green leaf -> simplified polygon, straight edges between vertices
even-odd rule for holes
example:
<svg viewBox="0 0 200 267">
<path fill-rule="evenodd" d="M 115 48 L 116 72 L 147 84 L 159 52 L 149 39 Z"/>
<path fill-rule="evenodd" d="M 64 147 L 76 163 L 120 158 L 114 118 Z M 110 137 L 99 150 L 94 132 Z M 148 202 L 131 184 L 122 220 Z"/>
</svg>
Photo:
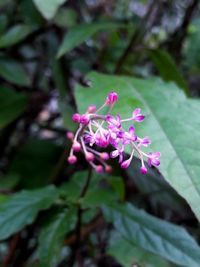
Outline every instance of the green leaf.
<svg viewBox="0 0 200 267">
<path fill-rule="evenodd" d="M 63 244 L 64 239 L 66 234 L 73 229 L 76 219 L 75 214 L 74 212 L 65 210 L 65 211 L 60 212 L 60 211 L 53 214 L 46 220 L 45 224 L 42 228 L 41 232 L 39 236 L 39 245 L 38 249 L 41 266 L 54 266 L 54 262 L 59 255 Z"/>
<path fill-rule="evenodd" d="M 176 64 L 171 56 L 167 51 L 159 49 L 155 49 L 157 50 L 150 50 L 148 51 L 149 55 L 156 67 L 162 78 L 167 81 L 174 81 L 178 86 L 184 90 L 187 95 L 189 95 L 189 89 L 186 82 L 183 77 Z"/>
<path fill-rule="evenodd" d="M 62 153 L 62 149 L 51 141 L 47 140 L 28 139 L 24 145 L 19 148 L 18 152 L 11 163 L 8 174 L 17 173 L 20 177 L 20 185 L 28 189 L 36 188 L 47 185 L 51 180 L 52 176 L 54 173 L 54 168 L 55 168 L 61 153 Z"/>
<path fill-rule="evenodd" d="M 18 174 L 14 173 L 9 173 L 11 174 L 5 175 L 2 177 L 0 177 L 0 188 L 3 190 L 8 190 L 14 188 L 18 183 L 20 179 L 20 176 Z"/>
<path fill-rule="evenodd" d="M 22 191 L 16 194 L 10 198 L 7 202 L 0 205 L 0 240 L 6 239 L 11 235 L 19 231 L 26 225 L 31 224 L 35 220 L 37 215 L 39 211 L 49 208 L 58 197 L 58 193 L 57 189 L 53 186 L 49 186 L 44 188 L 33 191 Z"/>
<path fill-rule="evenodd" d="M 55 15 L 58 9 L 66 0 L 42 0 L 44 1 L 38 0 L 33 0 L 33 1 L 40 12 L 43 16 L 45 18 L 48 20 L 53 18 Z"/>
<path fill-rule="evenodd" d="M 83 171 L 80 172 L 77 172 L 72 176 L 70 180 L 62 185 L 60 189 L 61 194 L 66 198 L 68 202 L 77 203 L 77 202 L 81 203 L 84 208 L 93 207 L 97 207 L 103 204 L 110 203 L 122 197 L 123 189 L 122 190 L 123 187 L 119 181 L 118 177 L 113 177 L 113 184 L 114 182 L 114 178 L 118 184 L 114 186 L 115 185 L 110 185 L 110 177 L 106 176 L 103 176 L 96 173 L 92 173 L 92 176 L 89 187 L 85 196 L 81 198 L 80 199 L 80 194 L 86 182 L 87 177 L 89 172 Z M 106 181 L 108 181 L 107 185 Z"/>
<path fill-rule="evenodd" d="M 100 23 L 86 23 L 78 25 L 75 26 L 71 28 L 64 38 L 62 43 L 58 51 L 57 57 L 59 58 L 60 57 L 85 41 L 91 37 L 98 32 L 104 30 L 112 30 L 118 28 L 123 28 L 128 26 L 126 24 L 109 22 L 102 22 Z"/>
<path fill-rule="evenodd" d="M 113 257 L 124 267 L 129 267 L 134 265 L 134 264 L 145 267 L 155 267 L 155 265 L 161 267 L 168 267 L 172 266 L 172 265 L 160 257 L 143 249 L 132 243 L 131 243 L 113 231 L 111 237 L 112 235 L 112 237 L 111 241 L 107 249 L 107 253 Z"/>
<path fill-rule="evenodd" d="M 136 244 L 138 246 L 149 252 L 153 253 L 162 257 L 176 264 L 187 267 L 189 266 L 198 267 L 200 264 L 200 248 L 194 239 L 181 227 L 177 226 L 165 221 L 159 219 L 148 214 L 142 210 L 137 209 L 133 205 L 129 204 L 123 206 L 118 204 L 117 206 L 113 204 L 108 207 L 103 207 L 104 214 L 107 220 L 113 223 L 117 231 L 129 242 L 134 245 Z"/>
<path fill-rule="evenodd" d="M 107 93 L 114 90 L 119 94 L 119 100 L 114 109 L 113 114 L 119 113 L 124 118 L 129 118 L 134 108 L 141 107 L 146 116 L 146 120 L 141 124 L 135 124 L 137 135 L 142 137 L 148 135 L 152 138 L 152 144 L 150 147 L 152 151 L 161 151 L 162 155 L 161 160 L 161 165 L 159 168 L 164 177 L 177 192 L 188 202 L 198 219 L 200 219 L 200 185 L 199 181 L 200 171 L 200 120 L 199 122 L 200 107 L 199 100 L 187 99 L 183 92 L 177 88 L 175 84 L 171 83 L 163 83 L 160 79 L 154 78 L 145 80 L 126 77 L 120 77 L 104 75 L 102 74 L 92 73 L 86 78 L 92 81 L 92 87 L 86 88 L 79 85 L 76 89 L 75 94 L 77 105 L 79 112 L 84 112 L 87 106 L 92 103 L 100 106 L 105 100 Z"/>
<path fill-rule="evenodd" d="M 16 85 L 29 86 L 31 83 L 30 77 L 28 75 L 25 71 L 21 64 L 15 61 L 7 59 L 0 59 L 0 76 L 9 82 L 16 84 Z"/>
<path fill-rule="evenodd" d="M 162 176 L 155 171 L 155 169 L 149 168 L 148 173 L 145 175 L 141 174 L 140 169 L 141 164 L 139 159 L 137 160 L 135 159 L 130 165 L 127 171 L 128 176 L 133 180 L 140 192 L 140 194 L 139 199 L 144 196 L 144 197 L 148 197 L 148 201 L 150 201 L 153 206 L 155 211 L 156 206 L 159 210 L 160 208 L 160 204 L 163 204 L 162 205 L 170 210 L 172 210 L 180 212 L 186 212 L 186 208 L 188 211 L 188 206 L 184 199 L 180 197 L 172 187 L 164 180 Z M 163 212 L 165 212 L 166 211 L 164 207 Z M 133 196 L 133 199 L 135 199 L 135 196 Z"/>
<path fill-rule="evenodd" d="M 15 44 L 16 44 L 26 38 L 33 30 L 33 28 L 29 26 L 22 24 L 18 24 L 9 29 L 5 34 L 0 37 L 0 48 L 4 48 L 9 47 Z"/>
<path fill-rule="evenodd" d="M 27 98 L 24 94 L 15 92 L 15 91 L 9 88 L 3 87 L 1 87 L 0 90 L 0 129 L 1 129 L 6 126 L 14 120 L 22 113 L 23 113 L 26 107 L 27 102 Z M 1 69 L 0 71 L 1 73 Z"/>
<path fill-rule="evenodd" d="M 75 10 L 71 8 L 64 8 L 64 7 L 57 11 L 55 18 L 54 16 L 54 20 L 55 24 L 56 24 L 61 27 L 71 27 L 75 25 L 77 21 L 77 14 Z"/>
</svg>

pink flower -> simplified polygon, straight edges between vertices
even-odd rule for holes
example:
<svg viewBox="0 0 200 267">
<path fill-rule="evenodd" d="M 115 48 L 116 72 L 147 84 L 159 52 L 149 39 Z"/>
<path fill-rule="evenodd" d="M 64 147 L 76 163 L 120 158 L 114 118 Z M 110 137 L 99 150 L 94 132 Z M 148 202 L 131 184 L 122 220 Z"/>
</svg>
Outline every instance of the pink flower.
<svg viewBox="0 0 200 267">
<path fill-rule="evenodd" d="M 118 96 L 116 92 L 110 92 L 107 97 L 105 102 L 98 110 L 95 105 L 90 105 L 87 110 L 86 113 L 81 115 L 77 113 L 74 114 L 72 118 L 74 122 L 79 122 L 79 127 L 75 135 L 71 132 L 66 136 L 72 141 L 72 145 L 68 162 L 73 165 L 77 160 L 77 156 L 74 156 L 74 152 L 79 152 L 83 153 L 87 162 L 99 173 L 104 172 L 110 173 L 113 169 L 105 162 L 110 158 L 119 158 L 119 162 L 122 168 L 128 168 L 136 152 L 141 161 L 140 173 L 145 174 L 148 172 L 144 162 L 145 158 L 149 166 L 160 166 L 160 152 L 154 152 L 147 154 L 140 149 L 149 145 L 151 142 L 148 136 L 141 138 L 137 135 L 134 126 L 129 127 L 128 131 L 123 128 L 122 124 L 133 120 L 137 122 L 142 122 L 145 117 L 141 112 L 141 108 L 137 108 L 132 112 L 132 117 L 121 119 L 120 115 L 112 116 L 110 113 L 113 107 L 114 103 L 118 100 Z M 124 150 L 128 147 L 131 152 L 129 159 L 124 160 Z M 107 115 L 102 115 L 98 113 L 108 105 L 109 106 Z M 115 149 L 109 154 L 105 151 L 102 150 L 110 145 Z"/>
<path fill-rule="evenodd" d="M 151 144 L 151 139 L 150 141 L 149 137 L 145 136 L 147 137 L 141 138 L 139 138 L 137 139 L 140 145 L 142 145 L 146 147 L 150 144 Z"/>
<path fill-rule="evenodd" d="M 123 144 L 126 145 L 132 143 L 130 142 L 135 142 L 137 140 L 137 136 L 135 134 L 135 128 L 132 126 L 130 126 L 128 132 L 122 132 L 122 135 L 121 133 L 123 140 Z"/>
<path fill-rule="evenodd" d="M 107 115 L 106 118 L 106 120 L 108 124 L 107 128 L 113 130 L 115 130 L 116 127 L 118 129 L 121 128 L 121 119 L 120 115 L 116 115 L 116 118 L 110 115 Z"/>
<path fill-rule="evenodd" d="M 142 122 L 145 118 L 145 116 L 141 114 L 140 115 L 141 109 L 140 108 L 136 108 L 133 112 L 132 115 L 132 119 L 137 122 Z"/>
<path fill-rule="evenodd" d="M 153 153 L 149 153 L 148 160 L 148 164 L 151 168 L 151 166 L 155 166 L 156 167 L 160 165 L 160 159 L 161 153 L 159 152 L 151 152 Z"/>
</svg>

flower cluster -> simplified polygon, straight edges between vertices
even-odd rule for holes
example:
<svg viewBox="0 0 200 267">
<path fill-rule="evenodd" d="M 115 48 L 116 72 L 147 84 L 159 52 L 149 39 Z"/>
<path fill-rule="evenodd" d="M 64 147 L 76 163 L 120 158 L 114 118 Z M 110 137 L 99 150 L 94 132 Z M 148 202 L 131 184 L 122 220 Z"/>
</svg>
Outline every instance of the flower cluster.
<svg viewBox="0 0 200 267">
<path fill-rule="evenodd" d="M 156 152 L 146 153 L 142 151 L 142 147 L 147 147 L 151 142 L 148 136 L 141 138 L 137 135 L 133 125 L 129 127 L 128 131 L 123 130 L 122 124 L 128 121 L 141 122 L 146 118 L 141 112 L 141 108 L 136 108 L 133 112 L 131 117 L 126 119 L 121 119 L 120 115 L 112 116 L 110 113 L 114 105 L 118 101 L 118 96 L 116 92 L 110 92 L 107 97 L 103 105 L 97 110 L 95 105 L 90 105 L 87 109 L 86 113 L 82 114 L 75 113 L 72 118 L 74 122 L 79 124 L 79 127 L 74 136 L 72 132 L 67 132 L 67 137 L 72 141 L 72 145 L 68 159 L 68 163 L 72 164 L 76 163 L 77 159 L 75 155 L 76 152 L 83 152 L 85 158 L 90 165 L 99 173 L 104 171 L 110 173 L 112 170 L 111 166 L 105 162 L 110 158 L 119 158 L 119 162 L 122 168 L 127 168 L 130 164 L 135 153 L 137 153 L 141 161 L 141 166 L 140 170 L 142 174 L 147 174 L 147 169 L 144 162 L 145 158 L 149 166 L 159 166 L 160 162 L 159 160 L 160 156 L 160 152 Z M 126 146 L 131 146 L 131 153 L 129 159 L 124 159 L 124 151 Z M 113 148 L 113 151 L 109 154 L 106 152 L 102 152 L 103 149 L 108 147 L 110 144 Z M 107 115 L 101 115 L 99 114 L 102 109 L 107 107 L 108 110 Z"/>
</svg>

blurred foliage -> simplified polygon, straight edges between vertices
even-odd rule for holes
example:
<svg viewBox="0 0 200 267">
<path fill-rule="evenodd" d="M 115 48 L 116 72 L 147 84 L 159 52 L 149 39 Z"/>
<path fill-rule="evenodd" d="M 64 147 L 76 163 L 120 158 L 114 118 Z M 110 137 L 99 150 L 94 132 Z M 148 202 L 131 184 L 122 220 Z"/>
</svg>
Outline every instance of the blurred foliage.
<svg viewBox="0 0 200 267">
<path fill-rule="evenodd" d="M 0 209 L 0 267 L 11 267 L 114 266 L 171 267 L 175 266 L 200 267 L 200 237 L 198 220 L 200 219 L 200 122 L 199 118 L 200 108 L 200 6 L 198 0 L 171 1 L 159 0 L 86 0 L 82 1 L 64 0 L 0 0 Z M 138 158 L 134 159 L 128 170 L 122 171 L 116 162 L 110 161 L 114 171 L 110 174 L 96 174 L 89 167 L 81 155 L 76 165 L 69 165 L 66 161 L 71 143 L 66 138 L 66 131 L 76 131 L 76 126 L 71 119 L 72 114 L 77 111 L 83 112 L 89 104 L 101 104 L 110 90 L 116 90 L 120 96 L 118 108 L 113 111 L 125 117 L 136 107 L 141 107 L 147 117 L 143 128 L 137 129 L 141 135 L 152 135 L 153 149 L 162 151 L 162 163 L 159 170 L 152 168 L 145 177 L 138 172 Z"/>
</svg>

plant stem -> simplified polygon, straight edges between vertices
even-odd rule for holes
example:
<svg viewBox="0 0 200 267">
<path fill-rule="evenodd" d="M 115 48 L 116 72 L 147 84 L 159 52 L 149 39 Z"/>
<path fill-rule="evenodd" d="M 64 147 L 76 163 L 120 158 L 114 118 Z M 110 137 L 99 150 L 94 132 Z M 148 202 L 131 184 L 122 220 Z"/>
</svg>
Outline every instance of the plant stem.
<svg viewBox="0 0 200 267">
<path fill-rule="evenodd" d="M 76 239 L 75 246 L 72 252 L 72 254 L 70 260 L 69 266 L 73 266 L 75 259 L 78 254 L 81 242 L 81 233 L 82 219 L 82 215 L 83 211 L 80 203 L 78 203 L 77 212 L 77 220 L 75 230 L 76 235 Z M 90 166 L 89 168 L 88 175 L 85 183 L 79 196 L 79 198 L 83 198 L 87 192 L 87 191 L 89 187 L 92 176 L 92 170 Z"/>
</svg>

